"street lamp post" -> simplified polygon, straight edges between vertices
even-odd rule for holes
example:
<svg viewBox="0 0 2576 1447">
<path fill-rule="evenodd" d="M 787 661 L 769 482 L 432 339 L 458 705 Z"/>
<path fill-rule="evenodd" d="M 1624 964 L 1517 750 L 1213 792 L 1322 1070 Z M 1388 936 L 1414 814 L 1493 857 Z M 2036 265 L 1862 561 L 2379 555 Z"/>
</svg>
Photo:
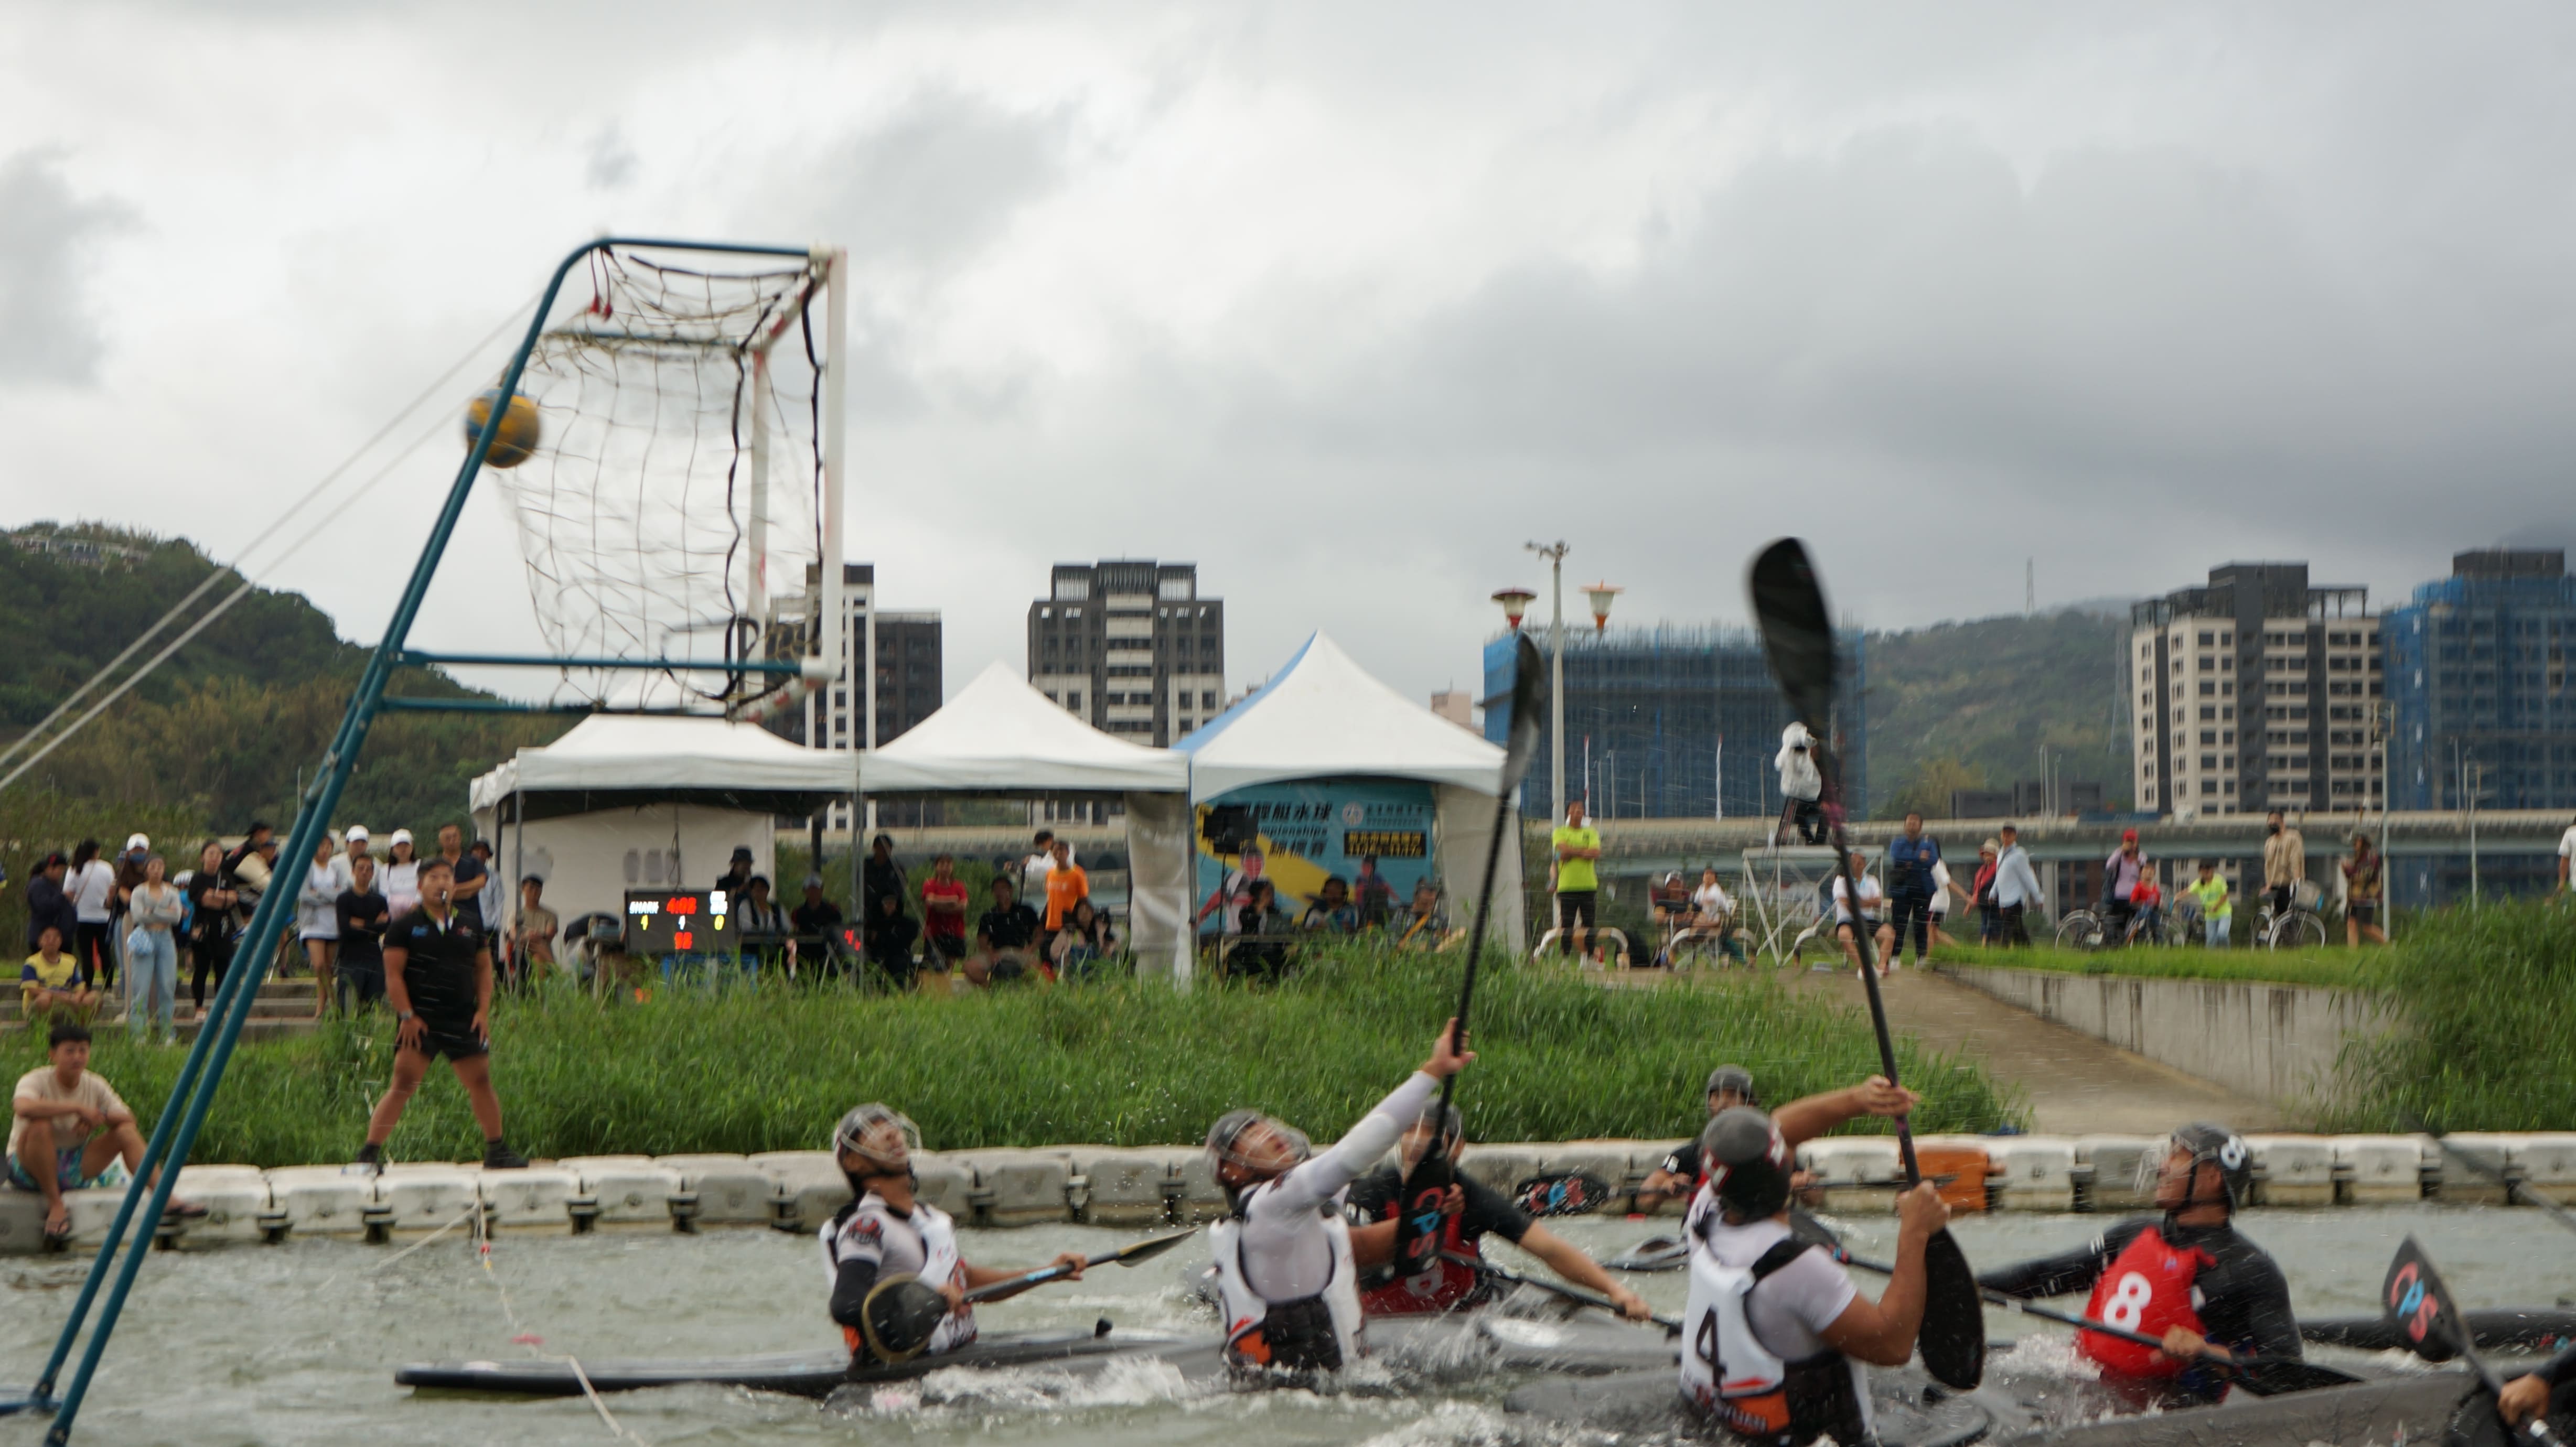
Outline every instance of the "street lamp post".
<svg viewBox="0 0 2576 1447">
<path fill-rule="evenodd" d="M 1552 610 L 1549 646 L 1551 661 L 1550 717 L 1552 806 L 1557 816 L 1562 816 L 1567 803 L 1565 763 L 1562 560 L 1569 548 L 1561 539 L 1553 544 L 1527 543 L 1527 550 L 1550 561 Z M 1511 626 L 1517 630 L 1533 596 L 1529 590 L 1511 586 L 1491 595 L 1504 609 Z M 1612 601 L 1621 588 L 1599 582 L 1587 589 L 1598 633 L 1605 628 Z"/>
</svg>

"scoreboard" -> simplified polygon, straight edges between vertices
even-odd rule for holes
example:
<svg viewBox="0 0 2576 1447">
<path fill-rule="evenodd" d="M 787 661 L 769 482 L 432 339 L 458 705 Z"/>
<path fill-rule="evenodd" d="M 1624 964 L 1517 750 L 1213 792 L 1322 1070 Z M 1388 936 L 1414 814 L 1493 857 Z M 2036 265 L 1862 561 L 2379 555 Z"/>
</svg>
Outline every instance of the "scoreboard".
<svg viewBox="0 0 2576 1447">
<path fill-rule="evenodd" d="M 728 917 L 728 892 L 723 890 L 694 891 L 627 891 L 626 899 L 628 949 L 634 953 L 723 953 L 732 947 L 736 933 Z"/>
</svg>

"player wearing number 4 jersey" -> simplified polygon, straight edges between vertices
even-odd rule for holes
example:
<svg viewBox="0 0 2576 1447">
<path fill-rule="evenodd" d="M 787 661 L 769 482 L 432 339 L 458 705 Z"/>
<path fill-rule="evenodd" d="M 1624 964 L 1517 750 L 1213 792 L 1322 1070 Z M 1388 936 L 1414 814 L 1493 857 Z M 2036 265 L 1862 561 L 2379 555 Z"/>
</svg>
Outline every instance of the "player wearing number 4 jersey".
<svg viewBox="0 0 2576 1447">
<path fill-rule="evenodd" d="M 2086 1314 L 2113 1325 L 2162 1337 L 2162 1350 L 2089 1332 L 2078 1332 L 2078 1349 L 2103 1368 L 2105 1382 L 2131 1384 L 2147 1399 L 2214 1401 L 2225 1394 L 2228 1374 L 2207 1359 L 2251 1354 L 2287 1358 L 2301 1355 L 2301 1340 L 2284 1276 L 2270 1256 L 2235 1230 L 2231 1218 L 2251 1179 L 2250 1153 L 2243 1139 L 2222 1125 L 2194 1124 L 2174 1133 L 2161 1160 L 2150 1158 L 2161 1215 L 2125 1221 L 2074 1251 L 1985 1273 L 1978 1280 L 1989 1289 L 2024 1298 L 2092 1291 Z"/>
</svg>

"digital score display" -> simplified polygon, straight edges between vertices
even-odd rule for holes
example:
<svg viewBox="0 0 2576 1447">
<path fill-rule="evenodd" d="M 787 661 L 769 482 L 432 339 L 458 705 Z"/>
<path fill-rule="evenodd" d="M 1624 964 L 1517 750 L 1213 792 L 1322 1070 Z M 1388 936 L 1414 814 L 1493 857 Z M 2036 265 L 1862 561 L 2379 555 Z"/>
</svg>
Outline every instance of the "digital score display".
<svg viewBox="0 0 2576 1447">
<path fill-rule="evenodd" d="M 626 898 L 628 950 L 640 954 L 680 952 L 719 953 L 730 950 L 734 935 L 728 916 L 728 891 L 627 891 Z"/>
</svg>

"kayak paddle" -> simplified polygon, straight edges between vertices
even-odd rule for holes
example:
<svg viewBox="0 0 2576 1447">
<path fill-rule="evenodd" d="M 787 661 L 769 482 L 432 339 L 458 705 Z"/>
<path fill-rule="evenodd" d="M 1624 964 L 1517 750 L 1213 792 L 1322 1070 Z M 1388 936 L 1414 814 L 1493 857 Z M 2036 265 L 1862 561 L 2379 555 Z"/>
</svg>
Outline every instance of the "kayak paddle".
<svg viewBox="0 0 2576 1447">
<path fill-rule="evenodd" d="M 1481 1275 L 1515 1285 L 1534 1287 L 1578 1304 L 1602 1310 L 1622 1320 L 1627 1320 L 1609 1299 L 1559 1282 L 1524 1276 L 1474 1255 L 1444 1251 L 1439 1253 L 1441 1258 L 1465 1266 Z M 1668 1334 L 1677 1334 L 1683 1329 L 1680 1319 L 1661 1315 L 1650 1315 L 1648 1321 L 1664 1328 Z"/>
<path fill-rule="evenodd" d="M 1449 1045 L 1454 1052 L 1465 1040 L 1477 969 L 1486 940 L 1498 863 L 1515 813 L 1515 791 L 1534 754 L 1547 698 L 1547 683 L 1538 651 L 1525 632 L 1517 637 L 1508 739 L 1499 782 L 1495 817 Z M 1406 1177 L 1402 1187 L 1392 1262 L 1398 1278 L 1417 1277 L 1437 1265 L 1442 1201 L 1453 1181 L 1448 1140 L 1435 1139 Z M 1435 1120 L 1445 1123 L 1454 1090 L 1455 1074 L 1443 1081 Z"/>
<path fill-rule="evenodd" d="M 1763 549 L 1750 568 L 1747 587 L 1768 661 L 1795 715 L 1815 738 L 1840 880 L 1854 918 L 1853 934 L 1884 1074 L 1890 1085 L 1900 1084 L 1890 1029 L 1851 868 L 1837 758 L 1831 745 L 1832 705 L 1837 682 L 1836 644 L 1820 583 L 1801 541 L 1784 537 Z M 1981 1383 L 1986 1346 L 1983 1314 L 1974 1275 L 1954 1238 L 1944 1227 L 1925 1244 L 1926 1306 L 1918 1344 L 1927 1371 L 1946 1386 L 1968 1391 Z M 1908 1187 L 1923 1180 L 1907 1116 L 1897 1115 L 1894 1123 Z"/>
<path fill-rule="evenodd" d="M 888 1277 L 872 1288 L 862 1305 L 862 1334 L 871 1352 L 881 1361 L 899 1362 L 919 1355 L 951 1308 L 940 1291 L 911 1274 Z M 1084 1270 L 1113 1263 L 1130 1267 L 1159 1255 L 1195 1235 L 1196 1227 L 1144 1240 L 1086 1258 Z M 1073 1268 L 1062 1264 L 1050 1265 L 964 1292 L 968 1304 L 998 1298 L 1068 1276 Z"/>
<path fill-rule="evenodd" d="M 2501 1394 L 2502 1382 L 2476 1350 L 2453 1298 L 2411 1233 L 2396 1251 L 2383 1285 L 2382 1304 L 2410 1350 L 2428 1362 L 2445 1362 L 2456 1356 L 2466 1361 L 2491 1404 Z M 2549 1444 L 2556 1441 L 2544 1418 L 2534 1418 L 2520 1430 L 2536 1443 Z"/>
<path fill-rule="evenodd" d="M 2494 1181 L 2506 1189 L 2509 1201 L 2518 1196 L 2524 1201 L 2541 1209 L 2561 1225 L 2576 1232 L 2576 1215 L 2527 1183 L 2512 1180 L 2505 1170 L 2484 1160 L 2452 1143 L 2444 1132 L 2433 1128 L 2419 1119 L 2415 1122 L 2418 1128 L 2433 1139 L 2445 1155 Z"/>
</svg>

